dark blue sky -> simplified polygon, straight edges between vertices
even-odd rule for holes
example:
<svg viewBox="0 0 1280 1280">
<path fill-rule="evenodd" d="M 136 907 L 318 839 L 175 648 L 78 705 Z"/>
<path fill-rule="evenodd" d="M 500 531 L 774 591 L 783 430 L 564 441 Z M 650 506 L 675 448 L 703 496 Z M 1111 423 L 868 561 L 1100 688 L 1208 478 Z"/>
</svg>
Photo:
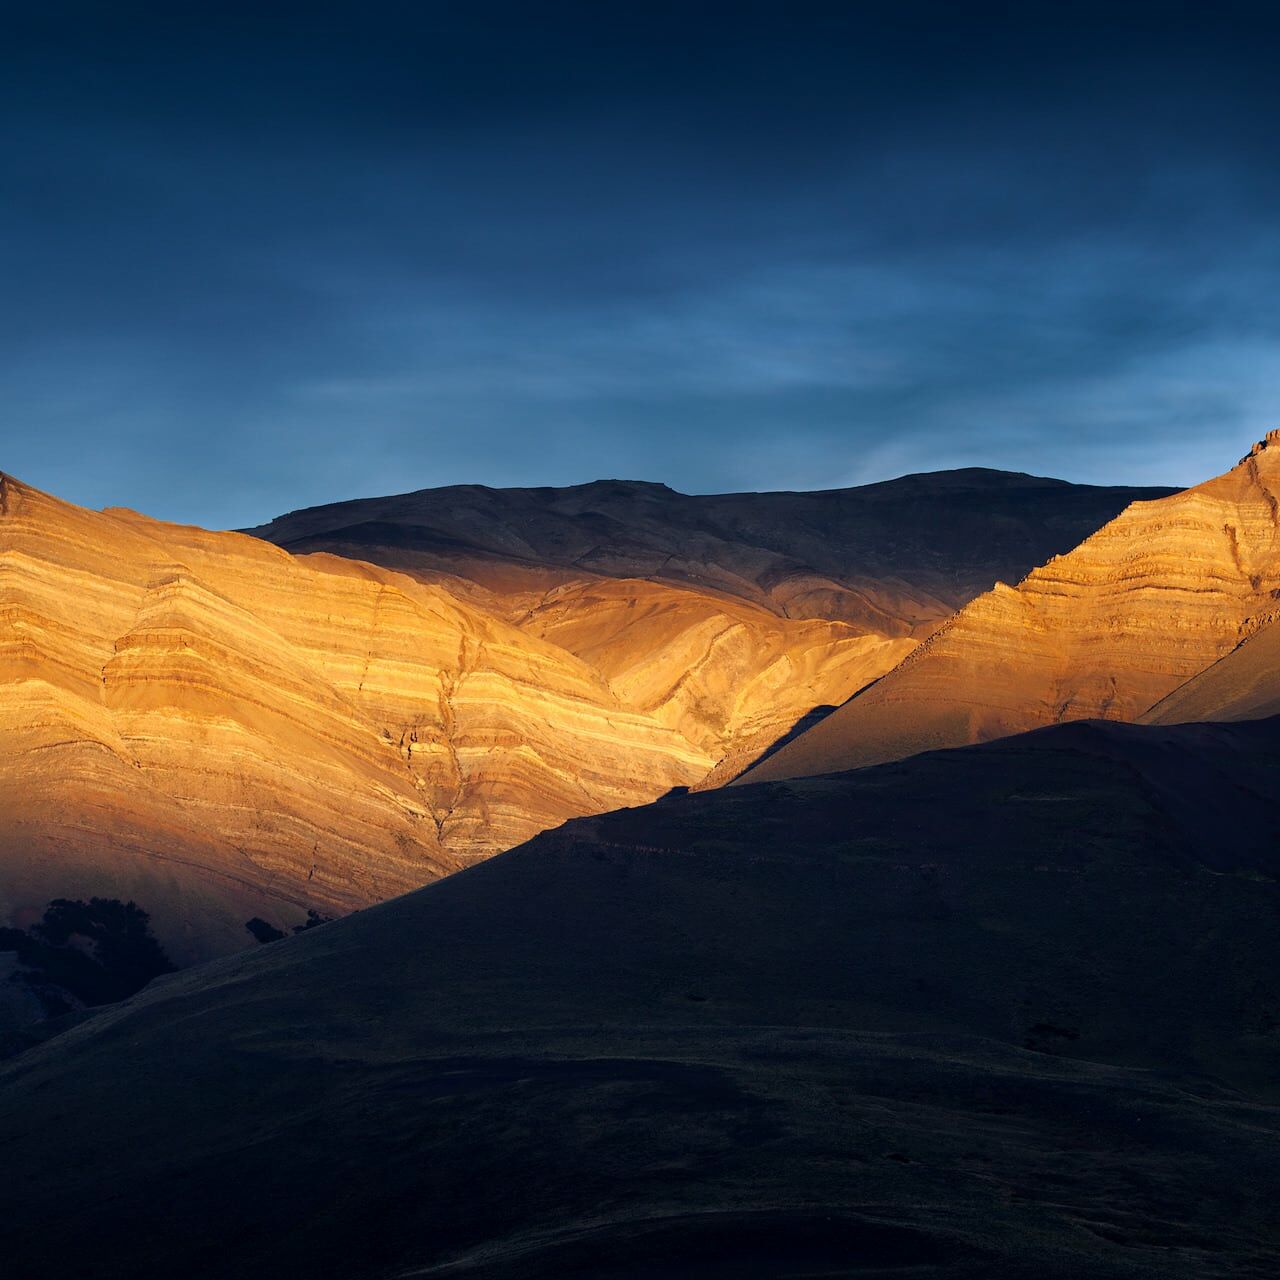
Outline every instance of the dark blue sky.
<svg viewBox="0 0 1280 1280">
<path fill-rule="evenodd" d="M 313 502 L 448 483 L 548 484 L 617 476 L 663 480 L 685 491 L 839 486 L 921 469 L 982 464 L 1098 481 L 1188 483 L 1226 467 L 1280 415 L 1280 46 L 1266 6 L 787 4 L 642 3 L 82 4 L 0 4 L 0 467 L 72 500 L 217 525 L 244 525 Z"/>
</svg>

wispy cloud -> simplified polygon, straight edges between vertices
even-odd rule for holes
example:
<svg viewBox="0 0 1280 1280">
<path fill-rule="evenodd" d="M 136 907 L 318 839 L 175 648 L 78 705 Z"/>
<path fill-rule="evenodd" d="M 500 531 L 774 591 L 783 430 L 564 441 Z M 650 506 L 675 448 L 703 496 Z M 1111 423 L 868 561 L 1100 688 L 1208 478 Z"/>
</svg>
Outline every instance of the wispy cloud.
<svg viewBox="0 0 1280 1280">
<path fill-rule="evenodd" d="M 149 24 L 128 10 L 72 5 L 47 20 L 33 10 L 0 78 L 0 101 L 11 120 L 0 165 L 0 464 L 72 498 L 231 526 L 309 502 L 444 482 L 563 483 L 627 473 L 695 491 L 856 483 L 920 468 L 987 464 L 1100 481 L 1190 482 L 1226 464 L 1280 413 L 1280 237 L 1272 218 L 1280 183 L 1266 122 L 1280 105 L 1267 28 L 1167 17 L 1159 27 L 1109 20 L 1107 42 L 1056 28 L 1052 42 L 1030 13 L 995 24 L 941 10 L 926 28 L 819 5 L 806 23 L 736 13 L 731 44 L 721 14 L 698 19 L 651 8 L 645 24 L 580 9 L 563 25 L 507 9 L 504 25 L 409 11 L 300 28 L 228 9 L 196 40 L 180 14 Z"/>
</svg>

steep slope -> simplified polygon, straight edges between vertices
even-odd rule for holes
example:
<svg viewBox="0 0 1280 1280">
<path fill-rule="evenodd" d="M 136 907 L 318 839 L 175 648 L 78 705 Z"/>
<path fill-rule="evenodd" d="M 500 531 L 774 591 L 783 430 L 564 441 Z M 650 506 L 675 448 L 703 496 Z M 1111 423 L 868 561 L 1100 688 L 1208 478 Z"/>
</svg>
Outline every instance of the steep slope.
<svg viewBox="0 0 1280 1280">
<path fill-rule="evenodd" d="M 864 632 L 845 622 L 780 617 L 759 606 L 729 597 L 644 580 L 599 580 L 556 588 L 517 622 L 521 630 L 561 646 L 599 672 L 623 704 L 676 730 L 727 769 L 746 764 L 814 707 L 843 700 L 891 668 L 916 645 L 912 639 Z"/>
<path fill-rule="evenodd" d="M 1154 501 L 1136 502 L 1070 553 L 1052 558 L 1014 588 L 1000 584 L 965 607 L 885 677 L 756 767 L 742 781 L 760 781 L 828 772 L 900 758 L 923 750 L 991 739 L 1041 725 L 1089 717 L 1135 719 L 1280 614 L 1280 433 L 1273 432 L 1230 472 L 1193 489 Z"/>
<path fill-rule="evenodd" d="M 1072 546 L 1135 498 L 1159 496 L 1169 490 L 1100 489 L 1008 473 L 968 470 L 919 475 L 861 488 L 820 492 L 689 496 L 655 484 L 607 481 L 564 489 L 489 489 L 472 485 L 342 503 L 288 514 L 253 532 L 297 553 L 322 550 L 378 563 L 447 587 L 501 618 L 565 648 L 598 670 L 625 705 L 658 718 L 717 759 L 716 782 L 732 776 L 816 707 L 839 704 L 893 667 L 924 634 L 1000 576 L 1020 576 L 1042 559 Z"/>
<path fill-rule="evenodd" d="M 322 555 L 303 562 L 254 538 L 161 524 L 126 511 L 89 513 L 6 478 L 0 484 L 0 916 L 23 922 L 54 896 L 133 896 L 154 914 L 161 936 L 179 960 L 216 953 L 248 941 L 242 925 L 251 915 L 298 918 L 306 907 L 339 913 L 382 900 L 575 815 L 639 802 L 702 777 L 714 759 L 654 719 L 630 713 L 595 672 L 565 652 L 435 588 L 386 570 Z"/>
<path fill-rule="evenodd" d="M 0 1068 L 0 1143 L 15 1177 L 0 1224 L 0 1254 L 22 1274 L 59 1274 L 87 1255 L 100 1275 L 245 1276 L 275 1270 L 319 1276 L 589 1277 L 895 1275 L 977 1280 L 1263 1277 L 1276 1275 L 1280 1056 L 1280 843 L 1280 722 L 1172 728 L 1082 723 L 852 774 L 687 796 L 579 822 L 414 894 L 286 941 L 168 979 Z"/>
<path fill-rule="evenodd" d="M 1228 654 L 1172 692 L 1139 718 L 1143 723 L 1172 724 L 1199 721 L 1230 721 L 1262 718 L 1280 714 L 1280 625 L 1271 623 L 1250 635 Z"/>
</svg>

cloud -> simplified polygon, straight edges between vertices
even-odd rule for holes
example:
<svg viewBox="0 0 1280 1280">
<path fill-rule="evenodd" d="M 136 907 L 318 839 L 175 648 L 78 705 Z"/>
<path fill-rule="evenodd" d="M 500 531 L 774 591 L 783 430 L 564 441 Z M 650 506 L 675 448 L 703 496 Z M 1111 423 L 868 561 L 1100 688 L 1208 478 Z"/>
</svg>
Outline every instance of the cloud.
<svg viewBox="0 0 1280 1280">
<path fill-rule="evenodd" d="M 203 21 L 116 5 L 32 9 L 5 53 L 0 98 L 14 124 L 0 148 L 0 262 L 7 288 L 0 320 L 0 464 L 68 497 L 223 525 L 248 524 L 303 503 L 446 482 L 570 483 L 610 474 L 659 479 L 690 491 L 863 482 L 922 467 L 989 464 L 1092 480 L 1190 482 L 1230 461 L 1272 420 L 1280 324 L 1271 121 L 1280 91 L 1268 69 L 1274 33 L 1256 23 L 1095 13 L 996 15 L 921 7 L 872 16 L 817 3 L 789 21 L 763 6 L 654 7 L 614 20 L 600 6 L 551 5 L 537 23 L 521 7 L 390 6 L 255 10 L 230 4 Z"/>
</svg>

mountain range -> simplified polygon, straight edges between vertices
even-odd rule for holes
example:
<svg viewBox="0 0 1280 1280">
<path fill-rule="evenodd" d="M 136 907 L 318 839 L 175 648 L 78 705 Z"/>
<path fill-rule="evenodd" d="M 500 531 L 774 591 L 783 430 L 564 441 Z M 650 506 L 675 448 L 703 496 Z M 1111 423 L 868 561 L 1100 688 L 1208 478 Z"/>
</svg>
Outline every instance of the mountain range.
<svg viewBox="0 0 1280 1280">
<path fill-rule="evenodd" d="M 834 493 L 686 497 L 661 486 L 610 482 L 566 490 L 441 490 L 291 514 L 249 536 L 160 523 L 125 510 L 85 511 L 7 477 L 0 483 L 0 813 L 0 916 L 25 926 L 54 898 L 104 896 L 142 902 L 170 953 L 182 964 L 252 944 L 244 923 L 258 917 L 275 927 L 367 906 L 511 846 L 567 818 L 650 801 L 676 786 L 703 786 L 732 776 L 816 708 L 838 704 L 894 666 L 934 626 L 985 585 L 1072 544 L 1147 491 L 1086 487 L 980 470 L 938 474 Z"/>
<path fill-rule="evenodd" d="M 688 496 L 660 486 L 610 480 L 569 489 L 438 489 L 296 511 L 249 532 L 213 532 L 67 504 L 6 476 L 0 488 L 0 1010 L 0 1150 L 10 1171 L 0 1255 L 16 1275 L 397 1278 L 931 1277 L 935 1280 L 1262 1280 L 1280 1272 L 1280 470 L 1280 433 L 1271 433 L 1225 474 L 1184 491 L 1093 488 L 993 471 L 941 472 L 829 493 Z"/>
</svg>

